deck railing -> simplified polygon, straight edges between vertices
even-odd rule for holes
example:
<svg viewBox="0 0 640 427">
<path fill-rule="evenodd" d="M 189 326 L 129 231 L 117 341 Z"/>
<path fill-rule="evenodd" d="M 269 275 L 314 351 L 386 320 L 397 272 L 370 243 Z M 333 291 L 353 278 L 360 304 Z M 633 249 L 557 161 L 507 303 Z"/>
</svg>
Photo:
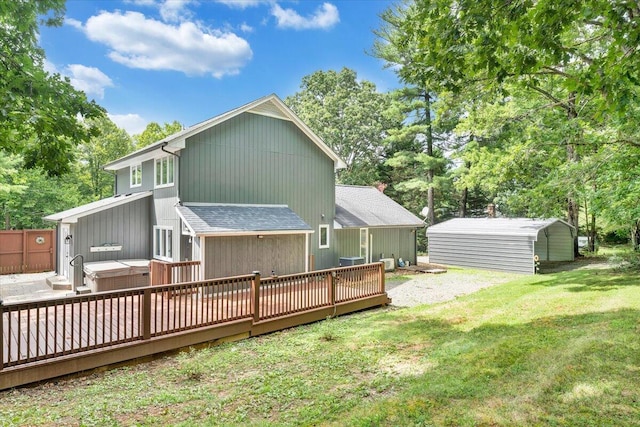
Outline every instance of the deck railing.
<svg viewBox="0 0 640 427">
<path fill-rule="evenodd" d="M 180 283 L 196 281 L 200 279 L 200 261 L 167 262 L 156 260 L 151 260 L 150 265 L 150 285 L 156 285 Z"/>
<path fill-rule="evenodd" d="M 381 263 L 360 266 L 339 268 L 285 276 L 261 278 L 259 273 L 235 277 L 161 285 L 39 301 L 1 304 L 0 329 L 2 336 L 0 343 L 0 380 L 4 369 L 29 364 L 37 366 L 41 361 L 82 355 L 104 349 L 141 343 L 156 338 L 176 336 L 186 331 L 228 325 L 238 321 L 248 321 L 249 332 L 253 333 L 252 325 L 263 325 L 267 322 L 293 316 L 306 316 L 315 310 L 329 309 L 338 305 L 375 297 L 369 306 L 387 302 L 384 289 L 384 269 Z M 358 302 L 353 309 L 362 309 Z"/>
</svg>

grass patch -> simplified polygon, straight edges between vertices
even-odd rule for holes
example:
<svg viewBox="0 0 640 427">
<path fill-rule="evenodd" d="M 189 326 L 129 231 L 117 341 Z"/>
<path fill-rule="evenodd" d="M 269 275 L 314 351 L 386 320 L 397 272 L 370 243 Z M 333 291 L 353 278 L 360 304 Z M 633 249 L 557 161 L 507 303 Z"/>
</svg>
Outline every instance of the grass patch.
<svg viewBox="0 0 640 427">
<path fill-rule="evenodd" d="M 572 425 L 627 426 L 640 425 L 640 282 L 636 275 L 625 271 L 583 270 L 525 277 L 445 303 L 406 309 L 388 308 L 346 316 L 243 341 L 186 352 L 147 363 L 0 393 L 0 425 L 414 425 Z"/>
</svg>

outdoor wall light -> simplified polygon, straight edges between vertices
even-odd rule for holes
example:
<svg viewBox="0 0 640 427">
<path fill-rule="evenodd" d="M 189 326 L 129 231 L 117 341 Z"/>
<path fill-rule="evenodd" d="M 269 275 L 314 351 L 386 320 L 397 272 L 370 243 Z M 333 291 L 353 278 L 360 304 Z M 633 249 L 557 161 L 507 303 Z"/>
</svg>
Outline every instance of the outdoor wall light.
<svg viewBox="0 0 640 427">
<path fill-rule="evenodd" d="M 257 235 L 258 240 L 259 239 L 263 239 L 264 237 L 264 235 Z"/>
</svg>

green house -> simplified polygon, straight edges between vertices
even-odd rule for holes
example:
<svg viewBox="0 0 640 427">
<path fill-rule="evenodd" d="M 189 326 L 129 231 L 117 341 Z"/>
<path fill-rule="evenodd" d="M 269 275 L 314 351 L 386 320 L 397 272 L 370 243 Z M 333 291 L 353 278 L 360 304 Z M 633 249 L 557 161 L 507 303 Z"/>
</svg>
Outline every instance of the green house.
<svg viewBox="0 0 640 427">
<path fill-rule="evenodd" d="M 58 223 L 58 274 L 71 279 L 68 263 L 74 256 L 81 254 L 85 263 L 127 259 L 156 259 L 168 261 L 201 260 L 203 279 L 245 274 L 254 271 L 279 275 L 328 268 L 339 265 L 341 244 L 336 229 L 336 171 L 347 165 L 275 95 L 270 95 L 183 130 L 106 165 L 105 169 L 114 172 L 116 193 L 113 197 L 45 217 Z M 414 240 L 402 244 L 415 247 L 415 233 L 404 237 Z M 392 250 L 379 249 L 391 256 Z"/>
</svg>

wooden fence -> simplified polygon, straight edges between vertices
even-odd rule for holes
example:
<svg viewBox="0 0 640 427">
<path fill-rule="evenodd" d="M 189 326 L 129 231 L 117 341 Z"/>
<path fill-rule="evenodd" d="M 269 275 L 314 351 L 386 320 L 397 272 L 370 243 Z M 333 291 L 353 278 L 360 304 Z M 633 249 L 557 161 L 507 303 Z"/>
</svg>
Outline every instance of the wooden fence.
<svg viewBox="0 0 640 427">
<path fill-rule="evenodd" d="M 261 278 L 260 274 L 155 286 L 77 296 L 52 300 L 1 305 L 0 328 L 3 337 L 0 341 L 0 390 L 11 387 L 187 346 L 231 336 L 252 336 L 388 303 L 384 285 L 384 266 L 379 263 L 284 276 Z"/>
<path fill-rule="evenodd" d="M 33 272 L 51 271 L 55 269 L 55 230 L 51 229 L 40 229 L 36 230 L 7 230 L 0 231 L 0 274 L 35 273 Z"/>
</svg>

